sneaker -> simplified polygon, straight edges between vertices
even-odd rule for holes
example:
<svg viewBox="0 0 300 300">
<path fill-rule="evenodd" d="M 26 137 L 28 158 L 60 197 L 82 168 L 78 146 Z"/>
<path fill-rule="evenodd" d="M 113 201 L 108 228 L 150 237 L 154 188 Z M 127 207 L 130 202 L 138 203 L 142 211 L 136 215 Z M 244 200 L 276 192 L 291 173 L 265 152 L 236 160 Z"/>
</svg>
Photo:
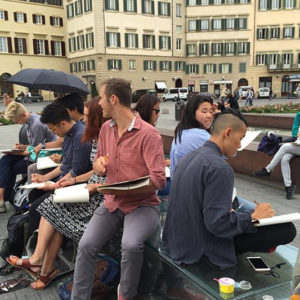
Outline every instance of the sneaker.
<svg viewBox="0 0 300 300">
<path fill-rule="evenodd" d="M 117 291 L 118 295 L 118 300 L 133 300 L 133 298 L 124 298 L 121 293 L 120 290 L 120 285 L 119 283 Z"/>
<path fill-rule="evenodd" d="M 0 202 L 0 213 L 6 213 L 7 212 L 5 202 Z"/>
<path fill-rule="evenodd" d="M 285 188 L 286 190 L 286 199 L 290 200 L 293 199 L 294 189 L 294 188 L 295 187 L 293 183 L 292 185 Z"/>
<path fill-rule="evenodd" d="M 261 170 L 257 171 L 256 170 L 253 174 L 260 177 L 267 176 L 269 177 L 271 173 L 272 172 L 268 172 L 266 168 L 262 168 Z"/>
</svg>

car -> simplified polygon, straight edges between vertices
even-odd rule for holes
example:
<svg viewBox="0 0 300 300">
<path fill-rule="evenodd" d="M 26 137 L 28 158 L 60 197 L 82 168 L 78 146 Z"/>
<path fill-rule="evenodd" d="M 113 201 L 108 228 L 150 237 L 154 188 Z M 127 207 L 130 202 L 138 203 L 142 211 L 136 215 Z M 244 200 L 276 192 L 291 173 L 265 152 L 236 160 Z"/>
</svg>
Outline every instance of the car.
<svg viewBox="0 0 300 300">
<path fill-rule="evenodd" d="M 268 98 L 270 93 L 270 88 L 268 87 L 262 87 L 258 89 L 258 98 Z"/>
<path fill-rule="evenodd" d="M 34 102 L 38 102 L 43 101 L 43 96 L 37 93 L 32 93 L 30 99 L 26 98 L 25 94 L 20 93 L 15 99 L 15 101 L 21 103 Z"/>
<path fill-rule="evenodd" d="M 141 96 L 142 96 L 146 94 L 152 94 L 157 95 L 157 93 L 155 89 L 137 89 L 139 90 L 135 90 L 132 95 L 132 103 L 137 103 Z"/>
<path fill-rule="evenodd" d="M 171 89 L 166 89 L 165 92 L 162 97 L 163 101 L 165 102 L 169 100 L 176 101 L 179 99 L 178 88 L 169 88 Z"/>
<path fill-rule="evenodd" d="M 242 90 L 242 98 L 246 98 L 247 96 L 248 90 L 249 88 L 252 89 L 252 86 L 242 86 L 240 87 Z"/>
<path fill-rule="evenodd" d="M 180 101 L 181 100 L 185 100 L 185 101 L 187 100 L 188 90 L 187 88 L 181 87 L 182 88 L 178 88 L 178 93 Z"/>
<path fill-rule="evenodd" d="M 31 101 L 34 102 L 38 102 L 43 101 L 43 96 L 37 93 L 32 93 L 31 96 Z M 26 101 L 26 98 L 25 99 Z"/>
</svg>

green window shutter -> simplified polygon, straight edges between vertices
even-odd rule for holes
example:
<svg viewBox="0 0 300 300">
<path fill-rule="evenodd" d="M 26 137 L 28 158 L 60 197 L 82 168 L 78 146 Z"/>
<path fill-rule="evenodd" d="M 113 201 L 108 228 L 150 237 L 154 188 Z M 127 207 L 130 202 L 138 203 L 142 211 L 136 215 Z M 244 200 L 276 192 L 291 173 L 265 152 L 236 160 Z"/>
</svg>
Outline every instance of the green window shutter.
<svg viewBox="0 0 300 300">
<path fill-rule="evenodd" d="M 234 21 L 234 29 L 237 30 L 239 29 L 239 18 L 235 18 Z"/>
<path fill-rule="evenodd" d="M 189 6 L 189 0 L 186 0 L 186 6 Z"/>
<path fill-rule="evenodd" d="M 247 42 L 247 54 L 250 54 L 250 42 Z"/>
<path fill-rule="evenodd" d="M 224 4 L 225 4 L 225 0 L 221 0 L 221 3 Z"/>
<path fill-rule="evenodd" d="M 279 3 L 279 10 L 281 8 L 281 4 L 282 0 L 280 0 Z"/>
<path fill-rule="evenodd" d="M 146 0 L 141 0 L 142 12 L 143 13 L 145 13 L 145 2 L 144 1 Z"/>
<path fill-rule="evenodd" d="M 124 11 L 127 11 L 127 0 L 123 0 L 123 7 Z"/>
<path fill-rule="evenodd" d="M 172 71 L 172 62 L 170 60 L 168 64 L 169 65 L 168 68 L 169 71 Z"/>
<path fill-rule="evenodd" d="M 157 67 L 157 65 L 156 61 L 153 61 L 153 71 L 156 71 Z"/>
<path fill-rule="evenodd" d="M 168 37 L 168 49 L 171 50 L 171 37 Z"/>
<path fill-rule="evenodd" d="M 222 64 L 219 64 L 219 73 L 222 74 Z"/>
<path fill-rule="evenodd" d="M 234 55 L 237 55 L 237 43 L 235 41 L 234 46 Z"/>
<path fill-rule="evenodd" d="M 146 48 L 146 35 L 143 34 L 143 48 Z"/>
<path fill-rule="evenodd" d="M 106 46 L 109 47 L 110 47 L 109 33 L 110 32 L 106 32 Z"/>
<path fill-rule="evenodd" d="M 244 23 L 243 21 L 244 26 L 243 29 L 247 29 L 247 18 L 244 18 Z"/>
<path fill-rule="evenodd" d="M 196 0 L 196 5 L 201 5 L 201 0 Z"/>
<path fill-rule="evenodd" d="M 203 73 L 206 74 L 207 74 L 207 64 L 204 64 L 203 69 Z"/>
<path fill-rule="evenodd" d="M 118 69 L 121 70 L 122 70 L 122 60 L 118 60 Z"/>
<path fill-rule="evenodd" d="M 292 31 L 292 38 L 294 38 L 295 32 L 295 28 L 293 26 Z"/>
<path fill-rule="evenodd" d="M 199 19 L 197 20 L 196 21 L 196 31 L 201 31 L 201 20 Z"/>
<path fill-rule="evenodd" d="M 179 70 L 178 69 L 178 63 L 179 62 L 175 61 L 175 71 Z"/>
<path fill-rule="evenodd" d="M 272 7 L 272 0 L 267 0 L 267 10 L 270 10 Z"/>
<path fill-rule="evenodd" d="M 232 73 L 232 63 L 230 63 L 229 66 L 229 73 Z"/>
<path fill-rule="evenodd" d="M 158 15 L 161 15 L 161 3 L 159 0 L 158 5 Z"/>
<path fill-rule="evenodd" d="M 270 38 L 269 37 L 269 28 L 266 28 L 266 39 Z"/>
<path fill-rule="evenodd" d="M 170 3 L 167 3 L 167 8 L 168 16 L 171 16 L 171 7 Z"/>
<path fill-rule="evenodd" d="M 240 0 L 235 0 L 235 3 L 239 4 L 240 2 Z"/>
<path fill-rule="evenodd" d="M 279 66 L 280 62 L 280 55 L 278 54 L 276 54 L 277 58 L 277 63 Z"/>
<path fill-rule="evenodd" d="M 258 65 L 258 55 L 256 55 L 256 65 Z"/>
<path fill-rule="evenodd" d="M 213 56 L 215 54 L 215 50 L 216 44 L 214 43 L 212 43 L 212 47 L 211 50 L 213 52 L 211 52 Z"/>
<path fill-rule="evenodd" d="M 153 35 L 152 38 L 152 48 L 155 49 L 156 48 L 155 41 L 155 35 Z"/>
<path fill-rule="evenodd" d="M 215 0 L 209 0 L 209 4 L 212 5 L 213 5 L 214 1 Z"/>
<path fill-rule="evenodd" d="M 71 52 L 71 39 L 69 38 L 68 40 L 69 52 Z"/>
<path fill-rule="evenodd" d="M 286 6 L 286 0 L 283 0 L 283 7 L 285 10 Z"/>
<path fill-rule="evenodd" d="M 293 56 L 295 55 L 291 54 L 291 65 L 293 65 Z"/>
<path fill-rule="evenodd" d="M 109 0 L 105 0 L 105 9 L 109 9 Z"/>
<path fill-rule="evenodd" d="M 129 45 L 128 42 L 128 33 L 125 33 L 125 46 L 127 49 Z"/>
<path fill-rule="evenodd" d="M 189 48 L 187 44 L 186 47 L 186 56 L 189 56 Z"/>
<path fill-rule="evenodd" d="M 259 29 L 257 29 L 256 34 L 256 38 L 259 39 Z"/>
<path fill-rule="evenodd" d="M 223 42 L 221 45 L 221 55 L 224 55 L 225 53 L 225 45 Z"/>
<path fill-rule="evenodd" d="M 199 56 L 203 55 L 202 54 L 202 50 L 201 45 L 203 44 L 199 44 Z"/>
<path fill-rule="evenodd" d="M 73 64 L 71 62 L 69 65 L 70 69 L 70 73 L 73 73 Z"/>
<path fill-rule="evenodd" d="M 159 49 L 162 49 L 162 36 L 159 36 Z"/>
<path fill-rule="evenodd" d="M 164 70 L 163 69 L 163 62 L 161 60 L 159 63 L 160 67 L 160 71 Z"/>
<path fill-rule="evenodd" d="M 147 61 L 143 61 L 144 69 L 145 72 L 147 69 Z"/>
<path fill-rule="evenodd" d="M 111 70 L 111 60 L 107 60 L 107 65 L 108 63 L 107 67 L 108 65 L 108 70 Z"/>
<path fill-rule="evenodd" d="M 92 43 L 92 47 L 94 47 L 94 35 L 93 31 L 91 35 Z"/>
<path fill-rule="evenodd" d="M 217 64 L 213 64 L 213 73 L 216 74 L 217 72 Z"/>
<path fill-rule="evenodd" d="M 183 72 L 186 68 L 186 62 L 183 62 Z"/>
<path fill-rule="evenodd" d="M 120 38 L 120 33 L 117 33 L 117 46 L 120 47 L 121 47 Z"/>
<path fill-rule="evenodd" d="M 119 0 L 114 0 L 116 1 L 115 4 L 116 4 L 115 7 L 116 7 L 116 11 L 119 11 Z"/>
<path fill-rule="evenodd" d="M 95 70 L 95 60 L 92 60 L 92 70 Z"/>
<path fill-rule="evenodd" d="M 139 49 L 138 35 L 139 34 L 135 34 L 135 39 L 136 45 L 135 43 L 137 49 L 138 47 Z"/>
<path fill-rule="evenodd" d="M 196 74 L 199 74 L 199 65 L 197 63 L 196 68 Z"/>
<path fill-rule="evenodd" d="M 153 0 L 151 3 L 151 14 L 153 14 L 154 16 L 155 12 L 155 4 Z"/>
<path fill-rule="evenodd" d="M 79 15 L 78 14 L 78 3 L 76 0 L 75 5 L 75 16 Z"/>
<path fill-rule="evenodd" d="M 297 4 L 296 0 L 294 0 L 293 8 L 294 7 L 295 9 Z"/>
<path fill-rule="evenodd" d="M 134 11 L 137 12 L 137 0 L 134 0 Z"/>
<path fill-rule="evenodd" d="M 185 67 L 186 74 L 189 74 L 189 65 L 187 63 Z"/>
</svg>

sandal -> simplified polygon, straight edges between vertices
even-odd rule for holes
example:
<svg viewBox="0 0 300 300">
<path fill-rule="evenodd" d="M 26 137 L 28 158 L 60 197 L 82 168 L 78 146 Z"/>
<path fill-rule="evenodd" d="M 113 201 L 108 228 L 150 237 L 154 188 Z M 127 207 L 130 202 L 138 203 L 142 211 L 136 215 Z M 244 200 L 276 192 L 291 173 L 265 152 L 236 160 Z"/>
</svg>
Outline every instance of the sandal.
<svg viewBox="0 0 300 300">
<path fill-rule="evenodd" d="M 32 265 L 29 260 L 29 258 L 23 259 L 22 259 L 22 263 L 21 265 L 17 265 L 17 261 L 22 258 L 15 256 L 11 255 L 11 256 L 6 258 L 6 261 L 11 265 L 17 268 L 21 269 L 25 271 L 30 275 L 34 277 L 36 277 L 38 276 L 38 272 L 35 272 L 30 269 L 33 267 L 42 267 L 42 265 Z"/>
<path fill-rule="evenodd" d="M 36 290 L 41 290 L 47 287 L 50 283 L 51 282 L 58 276 L 59 272 L 60 271 L 54 268 L 48 274 L 44 276 L 42 275 L 40 275 L 38 280 L 32 283 L 31 286 L 32 288 Z M 35 284 L 37 285 L 34 288 L 32 285 Z"/>
</svg>

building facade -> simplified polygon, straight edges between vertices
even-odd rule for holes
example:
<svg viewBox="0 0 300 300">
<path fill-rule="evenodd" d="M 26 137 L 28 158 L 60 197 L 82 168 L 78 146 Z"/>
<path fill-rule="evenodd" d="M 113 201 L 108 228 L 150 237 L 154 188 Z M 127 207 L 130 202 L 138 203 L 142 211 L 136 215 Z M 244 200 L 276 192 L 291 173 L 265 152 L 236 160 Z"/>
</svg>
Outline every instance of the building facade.
<svg viewBox="0 0 300 300">
<path fill-rule="evenodd" d="M 65 14 L 62 0 L 28 0 L 24 1 L 12 0 L 0 0 L 0 58 L 1 62 L 0 67 L 0 95 L 6 92 L 15 97 L 20 91 L 26 91 L 26 88 L 14 85 L 7 84 L 6 80 L 12 75 L 25 68 L 43 68 L 54 69 L 62 71 L 68 71 L 68 65 L 66 56 L 65 35 Z M 43 96 L 49 97 L 49 93 Z"/>
</svg>

